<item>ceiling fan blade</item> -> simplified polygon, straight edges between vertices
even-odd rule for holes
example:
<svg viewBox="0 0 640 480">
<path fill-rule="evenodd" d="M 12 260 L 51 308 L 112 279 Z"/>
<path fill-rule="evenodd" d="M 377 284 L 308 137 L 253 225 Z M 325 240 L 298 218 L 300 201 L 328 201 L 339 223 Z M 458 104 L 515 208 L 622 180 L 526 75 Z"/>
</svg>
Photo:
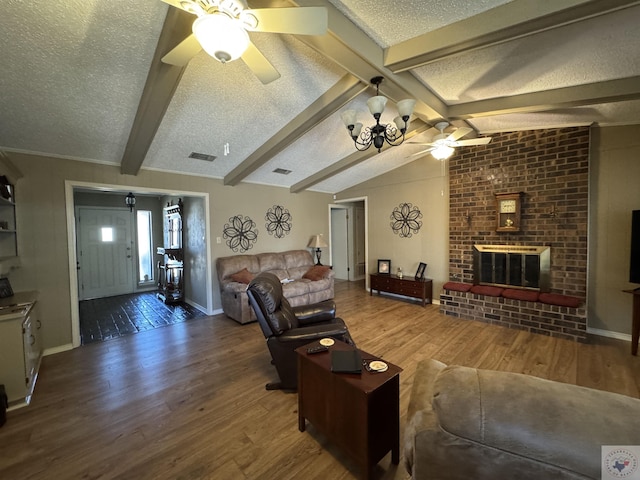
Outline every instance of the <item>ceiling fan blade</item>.
<svg viewBox="0 0 640 480">
<path fill-rule="evenodd" d="M 251 41 L 246 51 L 242 54 L 241 58 L 253 72 L 263 84 L 267 84 L 281 77 L 280 74 L 259 50 Z"/>
<path fill-rule="evenodd" d="M 322 35 L 326 33 L 328 26 L 328 15 L 326 7 L 293 7 L 291 8 L 280 8 L 250 9 L 243 11 L 240 17 L 246 29 L 251 31 L 310 35 Z M 255 17 L 256 22 L 251 20 L 251 16 Z"/>
<path fill-rule="evenodd" d="M 434 150 L 436 148 L 434 147 L 430 147 L 430 148 L 414 153 L 406 157 L 406 158 L 410 158 L 416 156 L 425 154 L 430 152 Z"/>
<path fill-rule="evenodd" d="M 202 13 L 206 13 L 197 5 L 189 2 L 185 2 L 180 0 L 162 0 L 163 2 L 168 4 L 176 8 L 181 9 L 189 13 L 195 14 Z"/>
<path fill-rule="evenodd" d="M 455 142 L 456 146 L 463 146 L 480 145 L 484 145 L 490 143 L 491 139 L 491 137 L 479 137 L 481 138 L 476 138 L 464 140 L 460 140 Z"/>
<path fill-rule="evenodd" d="M 455 141 L 460 138 L 461 138 L 471 132 L 473 129 L 466 127 L 461 127 L 459 128 L 458 128 L 448 136 L 446 140 L 449 141 Z"/>
<path fill-rule="evenodd" d="M 185 67 L 192 58 L 203 49 L 193 33 L 186 38 L 186 39 L 181 42 L 174 48 L 162 57 L 161 61 L 164 63 L 181 67 Z"/>
</svg>

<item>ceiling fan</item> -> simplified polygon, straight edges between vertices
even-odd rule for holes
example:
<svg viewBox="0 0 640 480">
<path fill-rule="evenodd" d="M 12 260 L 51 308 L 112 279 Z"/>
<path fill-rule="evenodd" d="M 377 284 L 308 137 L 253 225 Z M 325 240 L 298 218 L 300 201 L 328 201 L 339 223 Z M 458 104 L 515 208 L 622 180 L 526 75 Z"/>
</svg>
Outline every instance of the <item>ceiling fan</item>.
<svg viewBox="0 0 640 480">
<path fill-rule="evenodd" d="M 249 9 L 245 0 L 162 0 L 163 2 L 197 16 L 192 28 L 194 32 L 163 57 L 161 62 L 183 67 L 198 53 L 203 49 L 214 58 L 223 63 L 241 58 L 264 85 L 279 78 L 280 74 L 251 41 L 247 31 L 313 35 L 321 35 L 326 33 L 328 26 L 328 15 L 325 7 L 302 7 Z"/>
<path fill-rule="evenodd" d="M 474 130 L 467 127 L 461 127 L 449 134 L 443 132 L 450 124 L 444 121 L 437 123 L 434 128 L 440 132 L 433 137 L 430 142 L 407 142 L 419 145 L 426 145 L 428 148 L 415 153 L 408 157 L 424 154 L 430 152 L 436 159 L 441 160 L 445 159 L 452 155 L 455 147 L 475 145 L 482 145 L 487 144 L 491 141 L 491 137 L 483 137 L 464 140 L 458 140 Z"/>
</svg>

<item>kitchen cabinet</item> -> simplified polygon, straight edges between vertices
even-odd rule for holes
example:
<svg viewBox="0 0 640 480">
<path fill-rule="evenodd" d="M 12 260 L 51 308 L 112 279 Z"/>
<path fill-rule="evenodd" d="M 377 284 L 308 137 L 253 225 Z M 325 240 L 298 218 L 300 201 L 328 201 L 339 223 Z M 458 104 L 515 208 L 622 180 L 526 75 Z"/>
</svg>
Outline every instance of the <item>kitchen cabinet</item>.
<svg viewBox="0 0 640 480">
<path fill-rule="evenodd" d="M 0 300 L 0 384 L 4 384 L 8 399 L 10 409 L 29 404 L 34 390 L 42 353 L 41 338 L 41 323 L 38 317 L 35 296 L 32 292 L 23 292 Z"/>
</svg>

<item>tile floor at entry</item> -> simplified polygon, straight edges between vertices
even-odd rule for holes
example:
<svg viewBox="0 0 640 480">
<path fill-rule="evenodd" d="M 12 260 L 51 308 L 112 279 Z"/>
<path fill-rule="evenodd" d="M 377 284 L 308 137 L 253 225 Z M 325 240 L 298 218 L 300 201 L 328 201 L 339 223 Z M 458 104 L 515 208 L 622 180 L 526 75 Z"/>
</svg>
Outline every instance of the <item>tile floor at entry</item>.
<svg viewBox="0 0 640 480">
<path fill-rule="evenodd" d="M 185 303 L 167 305 L 157 298 L 155 292 L 146 292 L 133 294 L 115 296 L 83 301 L 79 302 L 80 327 L 81 341 L 83 345 L 106 340 L 151 329 L 183 322 L 195 318 L 207 316 L 194 307 Z"/>
</svg>

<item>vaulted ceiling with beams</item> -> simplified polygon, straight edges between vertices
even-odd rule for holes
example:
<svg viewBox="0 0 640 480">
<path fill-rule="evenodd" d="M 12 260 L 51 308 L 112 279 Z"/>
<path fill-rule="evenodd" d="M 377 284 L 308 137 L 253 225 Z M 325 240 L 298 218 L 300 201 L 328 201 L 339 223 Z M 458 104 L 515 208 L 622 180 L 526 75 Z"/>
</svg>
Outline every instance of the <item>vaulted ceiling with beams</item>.
<svg viewBox="0 0 640 480">
<path fill-rule="evenodd" d="M 241 59 L 222 64 L 201 50 L 183 67 L 164 63 L 160 59 L 190 35 L 195 16 L 160 0 L 3 0 L 0 4 L 0 30 L 3 40 L 0 50 L 0 151 L 32 153 L 119 166 L 123 174 L 136 175 L 142 168 L 222 179 L 227 186 L 247 182 L 285 187 L 296 193 L 305 190 L 336 193 L 422 157 L 416 154 L 437 132 L 432 127 L 441 120 L 474 130 L 464 138 L 490 136 L 492 132 L 592 124 L 603 126 L 640 123 L 640 1 L 614 0 L 448 0 L 375 1 L 371 0 L 248 0 L 249 9 L 321 6 L 328 11 L 328 32 L 322 35 L 249 32 L 251 41 L 281 76 L 264 85 Z M 405 142 L 401 146 L 357 152 L 339 115 L 344 109 L 357 109 L 364 126 L 374 125 L 365 101 L 376 93 L 369 79 L 384 76 L 379 92 L 390 99 L 381 121 L 388 124 L 395 117 L 394 104 L 405 97 L 418 100 Z M 216 157 L 208 160 L 189 158 L 193 152 Z M 458 148 L 479 149 L 482 145 Z"/>
</svg>

